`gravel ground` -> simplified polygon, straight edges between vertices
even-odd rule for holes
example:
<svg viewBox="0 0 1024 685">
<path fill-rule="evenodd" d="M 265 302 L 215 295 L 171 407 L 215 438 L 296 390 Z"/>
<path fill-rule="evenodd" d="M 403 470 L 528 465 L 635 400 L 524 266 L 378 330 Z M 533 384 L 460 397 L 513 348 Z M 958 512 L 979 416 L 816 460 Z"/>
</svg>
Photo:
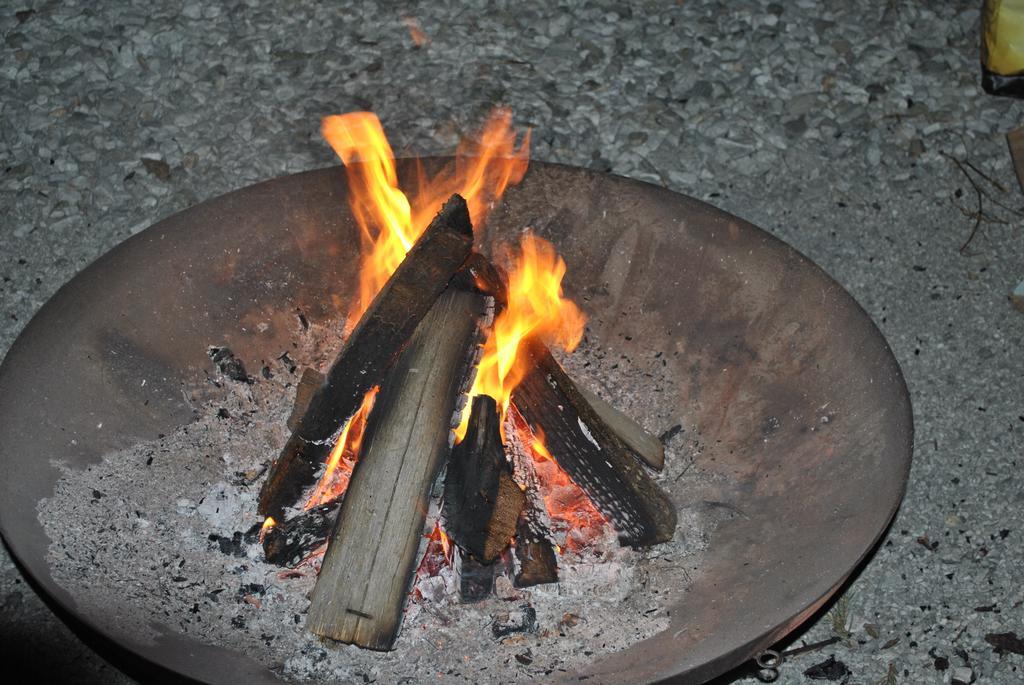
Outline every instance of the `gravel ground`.
<svg viewBox="0 0 1024 685">
<path fill-rule="evenodd" d="M 535 127 L 534 157 L 601 169 L 661 184 L 708 201 L 771 230 L 822 265 L 863 304 L 885 333 L 908 378 L 916 413 L 917 449 L 908 496 L 886 541 L 837 606 L 798 639 L 816 641 L 841 632 L 843 641 L 784 663 L 777 683 L 810 683 L 806 670 L 848 683 L 972 681 L 1003 684 L 1024 679 L 1022 646 L 990 635 L 1024 632 L 1024 534 L 1018 517 L 1024 494 L 1019 471 L 1024 450 L 1024 314 L 1013 309 L 1007 295 L 1024 276 L 1021 199 L 1002 136 L 1024 119 L 1020 103 L 984 96 L 977 84 L 979 2 L 718 0 L 714 2 L 456 3 L 407 4 L 290 2 L 285 12 L 266 2 L 32 2 L 0 8 L 0 196 L 4 210 L 0 220 L 0 350 L 6 350 L 29 318 L 58 287 L 103 252 L 162 216 L 251 182 L 334 163 L 316 132 L 321 115 L 369 107 L 380 114 L 398 151 L 444 153 L 498 101 L 514 106 L 518 122 Z M 44 682 L 131 683 L 94 655 L 51 616 L 4 554 L 0 567 L 0 640 L 8 664 L 30 666 Z M 968 160 L 996 184 L 978 176 L 986 218 L 967 250 L 959 249 L 970 234 L 977 200 L 974 188 L 947 155 Z M 428 40 L 419 48 L 409 35 L 411 17 Z M 819 666 L 832 653 L 843 665 Z M 738 673 L 725 682 L 755 682 Z"/>
</svg>

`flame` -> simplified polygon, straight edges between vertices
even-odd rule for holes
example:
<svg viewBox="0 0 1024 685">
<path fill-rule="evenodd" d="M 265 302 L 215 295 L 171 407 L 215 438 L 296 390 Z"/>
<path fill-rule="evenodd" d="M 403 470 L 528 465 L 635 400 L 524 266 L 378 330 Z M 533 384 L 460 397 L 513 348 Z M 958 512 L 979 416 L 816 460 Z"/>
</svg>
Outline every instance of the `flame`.
<svg viewBox="0 0 1024 685">
<path fill-rule="evenodd" d="M 355 324 L 445 201 L 456 192 L 467 201 L 473 225 L 480 230 L 491 208 L 508 186 L 521 180 L 528 166 L 530 135 L 526 131 L 518 148 L 509 110 L 499 108 L 492 113 L 477 141 L 465 140 L 457 147 L 455 165 L 428 179 L 420 168 L 419 186 L 412 202 L 399 187 L 393 152 L 377 116 L 366 111 L 326 117 L 322 123 L 323 136 L 346 165 L 350 204 L 360 232 L 362 258 L 359 275 L 359 296 L 349 312 L 349 327 Z"/>
<path fill-rule="evenodd" d="M 450 562 L 452 550 L 449 536 L 446 533 L 439 525 L 435 524 L 437 532 L 439 533 L 439 538 L 445 558 Z"/>
<path fill-rule="evenodd" d="M 374 386 L 364 397 L 359 410 L 344 426 L 327 460 L 325 471 L 312 494 L 304 505 L 304 509 L 308 510 L 341 497 L 346 492 L 359 452 L 368 418 L 380 387 Z"/>
<path fill-rule="evenodd" d="M 539 460 L 544 461 L 544 460 L 555 461 L 547 448 L 545 442 L 545 436 L 543 431 L 537 426 L 529 443 L 535 457 L 539 457 Z"/>
<path fill-rule="evenodd" d="M 435 521 L 434 526 L 430 533 L 426 535 L 427 543 L 422 557 L 416 571 L 416 578 L 424 578 L 438 575 L 444 566 L 451 566 L 453 550 L 449 538 L 439 523 Z"/>
<path fill-rule="evenodd" d="M 258 536 L 258 542 L 262 545 L 265 537 L 269 530 L 276 525 L 276 520 L 272 517 L 268 516 L 264 521 L 261 527 L 260 532 Z"/>
<path fill-rule="evenodd" d="M 512 392 L 530 370 L 529 360 L 519 353 L 520 343 L 529 336 L 536 336 L 567 351 L 573 351 L 581 340 L 587 318 L 572 301 L 564 297 L 561 283 L 566 271 L 566 265 L 550 243 L 530 233 L 523 233 L 518 251 L 511 255 L 512 263 L 508 278 L 507 305 L 497 317 L 483 349 L 483 353 L 469 397 L 470 401 L 478 394 L 486 394 L 495 399 L 501 411 L 502 419 L 506 416 Z M 468 428 L 469 412 L 464 412 L 455 436 L 460 442 Z"/>
</svg>

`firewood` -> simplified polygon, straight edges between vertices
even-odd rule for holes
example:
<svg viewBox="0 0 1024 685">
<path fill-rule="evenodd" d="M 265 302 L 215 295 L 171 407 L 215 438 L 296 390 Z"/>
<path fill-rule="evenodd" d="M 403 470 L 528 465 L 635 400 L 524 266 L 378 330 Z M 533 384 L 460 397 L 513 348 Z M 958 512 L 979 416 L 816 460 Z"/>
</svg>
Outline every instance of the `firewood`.
<svg viewBox="0 0 1024 685">
<path fill-rule="evenodd" d="M 266 560 L 270 563 L 282 566 L 293 567 L 326 542 L 336 521 L 340 504 L 337 500 L 307 510 L 285 521 L 268 528 L 264 534 L 262 543 Z"/>
<path fill-rule="evenodd" d="M 463 441 L 454 447 L 448 463 L 444 493 L 445 528 L 452 540 L 485 564 L 493 563 L 511 542 L 526 496 L 513 479 L 511 466 L 506 457 L 499 430 L 499 417 L 495 399 L 480 394 L 473 400 L 467 433 Z"/>
<path fill-rule="evenodd" d="M 287 422 L 288 428 L 293 431 L 297 430 L 303 417 L 316 393 L 323 384 L 325 379 L 324 375 L 315 369 L 310 367 L 304 370 L 296 389 L 296 394 L 293 404 L 292 411 Z"/>
<path fill-rule="evenodd" d="M 459 405 L 464 399 L 480 349 L 481 328 L 487 316 L 488 297 L 451 288 L 444 293 L 417 328 L 408 345 L 382 385 L 366 429 L 360 457 L 354 470 L 313 592 L 307 622 L 312 633 L 375 650 L 389 650 L 397 636 L 427 512 L 430 491 L 450 447 L 451 429 L 457 425 Z"/>
<path fill-rule="evenodd" d="M 521 587 L 558 582 L 557 558 L 551 540 L 551 521 L 545 506 L 533 459 L 520 431 L 526 428 L 524 420 L 513 406 L 506 419 L 504 426 L 506 441 L 506 453 L 513 464 L 514 476 L 519 484 L 523 486 L 526 500 L 516 528 L 515 549 L 519 570 L 515 577 L 515 585 Z"/>
<path fill-rule="evenodd" d="M 473 603 L 485 600 L 492 595 L 496 576 L 501 564 L 492 563 L 486 564 L 468 552 L 460 553 L 459 574 L 459 592 L 460 600 L 464 603 Z"/>
<path fill-rule="evenodd" d="M 585 491 L 599 511 L 611 521 L 623 545 L 642 546 L 665 542 L 673 536 L 677 519 L 674 505 L 638 462 L 630 448 L 591 407 L 575 385 L 543 344 L 529 338 L 521 344 L 520 352 L 528 354 L 532 368 L 513 392 L 512 403 L 534 431 L 544 434 L 547 448 L 555 460 L 571 479 Z"/>
<path fill-rule="evenodd" d="M 515 586 L 526 587 L 541 584 L 558 582 L 558 571 L 557 558 L 552 544 L 533 522 L 534 518 L 529 511 L 524 511 L 518 523 L 516 532 L 515 551 L 519 569 L 515 577 Z"/>
<path fill-rule="evenodd" d="M 637 458 L 654 470 L 661 471 L 664 466 L 664 447 L 660 440 L 649 433 L 633 419 L 613 406 L 596 394 L 590 391 L 581 385 L 577 385 L 580 395 L 584 398 L 596 415 L 600 417 L 614 434 L 618 436 Z"/>
<path fill-rule="evenodd" d="M 313 393 L 305 412 L 295 423 L 294 432 L 271 469 L 260 493 L 259 514 L 283 519 L 284 509 L 296 504 L 303 493 L 315 480 L 320 467 L 330 452 L 330 440 L 357 411 L 366 392 L 379 383 L 398 358 L 413 332 L 471 251 L 473 235 L 466 202 L 454 194 L 443 207 L 375 298 L 350 335 L 319 388 Z"/>
<path fill-rule="evenodd" d="M 664 466 L 664 447 L 659 439 L 649 433 L 634 420 L 594 393 L 581 386 L 577 386 L 581 395 L 591 408 L 621 440 L 635 457 L 656 471 L 661 471 Z M 503 308 L 507 299 L 506 275 L 502 270 L 481 254 L 474 252 L 465 262 L 458 276 L 460 282 L 471 284 L 481 291 L 494 296 L 496 303 L 496 310 Z M 543 342 L 538 340 L 533 343 L 538 346 L 544 346 Z"/>
</svg>

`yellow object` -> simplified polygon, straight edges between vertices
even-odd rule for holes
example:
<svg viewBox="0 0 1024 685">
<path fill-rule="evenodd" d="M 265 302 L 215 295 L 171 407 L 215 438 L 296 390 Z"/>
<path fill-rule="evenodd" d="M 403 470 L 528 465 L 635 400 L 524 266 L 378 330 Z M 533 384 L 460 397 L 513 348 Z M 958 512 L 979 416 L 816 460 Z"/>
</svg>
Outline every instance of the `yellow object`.
<svg viewBox="0 0 1024 685">
<path fill-rule="evenodd" d="M 985 68 L 994 73 L 1005 76 L 1024 74 L 1024 0 L 986 0 L 982 20 L 982 61 Z"/>
</svg>

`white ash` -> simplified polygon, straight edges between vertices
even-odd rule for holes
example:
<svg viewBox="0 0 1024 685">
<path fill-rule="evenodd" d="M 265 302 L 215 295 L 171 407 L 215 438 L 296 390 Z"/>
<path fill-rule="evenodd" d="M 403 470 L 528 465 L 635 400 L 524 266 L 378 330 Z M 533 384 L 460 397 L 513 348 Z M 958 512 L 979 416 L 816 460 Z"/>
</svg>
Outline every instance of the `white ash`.
<svg viewBox="0 0 1024 685">
<path fill-rule="evenodd" d="M 495 597 L 473 605 L 458 602 L 458 575 L 450 566 L 415 580 L 401 634 L 393 652 L 381 653 L 323 640 L 307 632 L 304 622 L 316 573 L 308 567 L 290 571 L 265 563 L 255 535 L 261 520 L 256 511 L 257 496 L 267 465 L 287 438 L 286 422 L 301 366 L 293 374 L 280 367 L 272 378 L 257 377 L 251 384 L 224 379 L 224 397 L 202 405 L 199 419 L 167 436 L 107 455 L 101 462 L 78 472 L 64 467 L 53 496 L 39 503 L 39 517 L 51 539 L 50 558 L 54 577 L 92 615 L 114 616 L 121 626 L 141 638 L 154 637 L 153 619 L 194 639 L 246 653 L 289 680 L 328 682 L 418 682 L 426 675 L 440 683 L 523 682 L 557 671 L 570 671 L 657 634 L 669 627 L 668 606 L 686 587 L 711 523 L 691 509 L 680 508 L 677 534 L 672 542 L 639 551 L 619 546 L 611 529 L 580 551 L 559 556 L 559 584 L 514 588 L 508 577 L 498 578 Z M 677 439 L 669 442 L 665 471 L 656 478 L 678 504 L 698 477 Z M 577 380 L 595 389 L 612 377 L 599 358 L 582 349 L 571 358 Z M 631 388 L 628 365 L 619 360 L 613 375 L 632 414 L 636 415 L 642 375 L 634 372 Z M 649 406 L 653 428 L 672 423 L 669 407 Z M 294 351 L 293 358 L 322 362 L 323 354 L 311 349 Z M 435 502 L 428 517 L 426 535 L 438 516 Z"/>
</svg>

